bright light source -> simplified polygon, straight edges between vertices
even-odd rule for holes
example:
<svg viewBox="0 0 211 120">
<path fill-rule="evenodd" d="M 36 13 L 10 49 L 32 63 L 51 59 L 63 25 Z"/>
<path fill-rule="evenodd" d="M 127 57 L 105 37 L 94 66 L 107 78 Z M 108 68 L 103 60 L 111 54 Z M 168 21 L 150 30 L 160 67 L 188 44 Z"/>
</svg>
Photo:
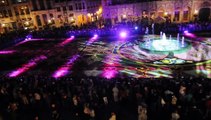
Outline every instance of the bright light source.
<svg viewBox="0 0 211 120">
<path fill-rule="evenodd" d="M 125 31 L 121 31 L 123 32 L 120 32 L 120 37 L 122 38 L 126 38 L 127 37 L 127 33 Z"/>
<path fill-rule="evenodd" d="M 24 23 L 27 25 L 29 25 L 29 22 L 27 21 Z"/>
<path fill-rule="evenodd" d="M 7 25 L 3 23 L 2 26 L 3 27 L 5 27 Z"/>
<path fill-rule="evenodd" d="M 97 38 L 99 36 L 96 34 L 95 33 L 94 38 Z"/>
<path fill-rule="evenodd" d="M 48 23 L 51 23 L 52 21 L 53 20 L 48 20 Z"/>
<path fill-rule="evenodd" d="M 124 18 L 128 17 L 124 14 L 123 17 Z"/>
<path fill-rule="evenodd" d="M 189 33 L 186 29 L 184 32 L 185 34 Z"/>
<path fill-rule="evenodd" d="M 164 15 L 167 16 L 168 14 L 168 12 L 165 12 Z"/>
<path fill-rule="evenodd" d="M 135 29 L 136 30 L 139 28 L 136 26 Z"/>
<path fill-rule="evenodd" d="M 198 10 L 196 10 L 195 9 L 194 14 L 198 14 Z"/>
</svg>

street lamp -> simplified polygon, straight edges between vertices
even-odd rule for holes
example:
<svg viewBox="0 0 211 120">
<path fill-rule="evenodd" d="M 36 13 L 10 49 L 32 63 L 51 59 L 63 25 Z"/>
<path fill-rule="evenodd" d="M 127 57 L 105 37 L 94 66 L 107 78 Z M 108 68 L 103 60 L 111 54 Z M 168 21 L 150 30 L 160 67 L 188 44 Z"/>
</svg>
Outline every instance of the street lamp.
<svg viewBox="0 0 211 120">
<path fill-rule="evenodd" d="M 27 26 L 28 28 L 30 24 L 27 18 L 26 11 L 28 8 L 27 6 L 23 6 L 22 5 L 21 10 L 23 10 L 24 15 L 25 19 L 25 23 L 24 24 L 26 29 Z"/>
<path fill-rule="evenodd" d="M 196 23 L 198 15 L 198 10 L 195 10 L 194 13 L 193 17 L 194 15 L 194 20 Z"/>
<path fill-rule="evenodd" d="M 123 18 L 123 19 L 127 19 L 125 18 L 127 17 L 124 13 Z"/>
<path fill-rule="evenodd" d="M 4 27 L 7 25 L 3 23 L 1 26 Z"/>
<path fill-rule="evenodd" d="M 166 18 L 168 16 L 168 12 L 165 12 L 164 15 Z"/>
</svg>

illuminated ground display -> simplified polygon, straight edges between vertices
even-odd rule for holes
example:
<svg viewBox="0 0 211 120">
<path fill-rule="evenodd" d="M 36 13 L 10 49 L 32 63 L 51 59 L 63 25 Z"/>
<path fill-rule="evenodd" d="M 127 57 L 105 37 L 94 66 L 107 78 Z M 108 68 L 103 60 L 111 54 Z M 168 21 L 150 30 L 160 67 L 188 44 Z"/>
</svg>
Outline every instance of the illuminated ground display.
<svg viewBox="0 0 211 120">
<path fill-rule="evenodd" d="M 73 37 L 66 39 L 56 40 L 40 39 L 36 40 L 32 39 L 12 47 L 0 51 L 0 71 L 2 76 L 13 77 L 36 75 L 43 75 L 57 79 L 61 77 L 70 76 L 97 76 L 109 79 L 119 77 L 150 78 L 154 78 L 167 77 L 171 78 L 178 74 L 185 74 L 202 77 L 211 78 L 211 38 L 203 38 L 195 40 L 191 40 L 186 38 L 169 37 L 157 35 L 138 36 L 128 37 L 123 39 L 116 37 L 110 37 L 103 38 L 95 35 L 95 36 L 88 38 L 81 38 Z"/>
</svg>

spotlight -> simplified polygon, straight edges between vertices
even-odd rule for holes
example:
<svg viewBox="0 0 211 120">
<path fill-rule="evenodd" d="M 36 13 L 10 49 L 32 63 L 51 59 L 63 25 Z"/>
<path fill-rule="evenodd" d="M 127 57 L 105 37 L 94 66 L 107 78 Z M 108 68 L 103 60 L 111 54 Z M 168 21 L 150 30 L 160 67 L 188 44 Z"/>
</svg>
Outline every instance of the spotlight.
<svg viewBox="0 0 211 120">
<path fill-rule="evenodd" d="M 74 34 L 73 36 L 72 34 L 71 38 L 75 38 Z"/>
<path fill-rule="evenodd" d="M 135 29 L 136 30 L 139 28 L 136 26 Z"/>
<path fill-rule="evenodd" d="M 125 31 L 121 31 L 123 32 L 120 32 L 120 37 L 122 38 L 126 38 L 127 37 L 127 33 Z"/>
<path fill-rule="evenodd" d="M 185 30 L 184 32 L 185 34 L 189 33 L 188 30 Z"/>
<path fill-rule="evenodd" d="M 94 34 L 95 39 L 97 37 L 99 36 L 96 34 Z"/>
</svg>

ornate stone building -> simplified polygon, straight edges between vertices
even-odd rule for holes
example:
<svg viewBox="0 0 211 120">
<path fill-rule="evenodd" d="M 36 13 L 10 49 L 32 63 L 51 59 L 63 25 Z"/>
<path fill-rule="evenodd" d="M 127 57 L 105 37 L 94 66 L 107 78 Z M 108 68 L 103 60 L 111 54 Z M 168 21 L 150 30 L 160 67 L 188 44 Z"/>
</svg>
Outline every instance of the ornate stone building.
<svg viewBox="0 0 211 120">
<path fill-rule="evenodd" d="M 122 0 L 102 0 L 103 12 L 103 17 L 108 20 L 111 20 L 113 24 L 117 22 L 128 21 L 133 21 L 141 18 L 144 16 L 155 20 L 155 22 L 160 20 L 156 18 L 159 18 L 166 20 L 167 19 L 171 21 L 176 23 L 193 21 L 198 20 L 202 21 L 206 21 L 210 20 L 211 5 L 211 1 L 209 0 L 129 0 L 122 2 L 120 1 Z"/>
<path fill-rule="evenodd" d="M 101 0 L 48 0 L 0 0 L 0 33 L 1 33 L 15 29 L 22 28 L 26 29 L 31 28 L 36 28 L 38 29 L 43 27 L 44 26 L 53 26 L 57 27 L 65 25 L 80 25 L 97 20 L 98 16 L 103 13 L 101 7 L 100 9 L 101 4 Z"/>
</svg>

